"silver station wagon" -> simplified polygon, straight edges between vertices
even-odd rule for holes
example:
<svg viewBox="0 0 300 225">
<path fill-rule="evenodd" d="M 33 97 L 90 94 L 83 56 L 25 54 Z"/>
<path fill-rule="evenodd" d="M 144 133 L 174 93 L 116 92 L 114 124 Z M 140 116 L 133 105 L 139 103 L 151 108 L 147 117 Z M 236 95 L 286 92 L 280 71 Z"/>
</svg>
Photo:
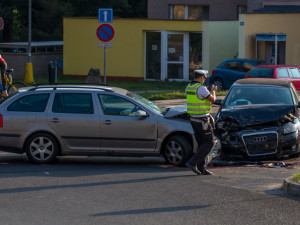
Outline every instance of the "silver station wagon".
<svg viewBox="0 0 300 225">
<path fill-rule="evenodd" d="M 51 163 L 59 156 L 67 155 L 90 156 L 164 156 L 167 162 L 174 165 L 184 165 L 192 153 L 196 146 L 192 128 L 186 116 L 186 107 L 182 106 L 170 108 L 163 110 L 152 102 L 132 92 L 120 88 L 96 85 L 42 85 L 22 88 L 14 95 L 4 100 L 0 105 L 0 150 L 3 151 L 23 154 L 26 153 L 28 158 L 35 163 Z"/>
</svg>

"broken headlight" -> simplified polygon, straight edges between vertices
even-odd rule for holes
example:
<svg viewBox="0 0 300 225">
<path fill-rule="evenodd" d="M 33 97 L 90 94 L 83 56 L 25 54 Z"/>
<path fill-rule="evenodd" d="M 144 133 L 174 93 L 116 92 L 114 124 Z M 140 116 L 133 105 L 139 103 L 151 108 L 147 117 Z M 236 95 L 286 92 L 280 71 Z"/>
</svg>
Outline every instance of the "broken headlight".
<svg viewBox="0 0 300 225">
<path fill-rule="evenodd" d="M 285 124 L 284 124 L 282 128 L 283 130 L 283 134 L 288 134 L 296 132 L 298 129 L 298 122 L 297 124 L 291 123 L 287 123 Z"/>
<path fill-rule="evenodd" d="M 225 122 L 221 121 L 219 122 L 217 122 L 216 127 L 219 129 L 223 129 L 225 124 L 225 126 L 226 126 Z"/>
</svg>

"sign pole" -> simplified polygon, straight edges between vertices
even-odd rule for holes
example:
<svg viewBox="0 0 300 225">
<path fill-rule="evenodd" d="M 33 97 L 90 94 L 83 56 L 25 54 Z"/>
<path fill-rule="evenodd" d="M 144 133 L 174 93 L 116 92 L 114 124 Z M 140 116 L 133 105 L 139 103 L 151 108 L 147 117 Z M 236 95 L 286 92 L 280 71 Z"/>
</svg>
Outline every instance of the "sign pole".
<svg viewBox="0 0 300 225">
<path fill-rule="evenodd" d="M 113 10 L 110 8 L 102 8 L 98 9 L 98 22 L 101 23 L 105 23 L 98 26 L 98 27 L 96 31 L 96 35 L 99 40 L 105 43 L 102 43 L 98 44 L 98 47 L 104 47 L 104 84 L 106 84 L 106 47 L 112 47 L 112 43 L 106 43 L 110 41 L 113 39 L 115 32 L 113 27 L 106 23 L 112 23 L 113 21 Z"/>
<path fill-rule="evenodd" d="M 28 63 L 29 63 L 33 62 L 31 60 L 31 29 L 32 17 L 31 13 L 32 15 L 32 0 L 29 0 L 28 5 Z"/>
<path fill-rule="evenodd" d="M 106 84 L 106 47 L 104 47 L 104 84 Z"/>
</svg>

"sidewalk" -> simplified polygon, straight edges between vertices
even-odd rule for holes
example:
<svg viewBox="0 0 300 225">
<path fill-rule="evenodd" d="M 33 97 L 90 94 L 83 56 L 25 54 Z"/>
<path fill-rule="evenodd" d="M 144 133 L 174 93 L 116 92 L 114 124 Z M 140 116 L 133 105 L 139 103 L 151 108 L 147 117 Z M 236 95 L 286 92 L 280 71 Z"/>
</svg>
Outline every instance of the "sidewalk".
<svg viewBox="0 0 300 225">
<path fill-rule="evenodd" d="M 153 101 L 154 103 L 163 108 L 172 107 L 179 105 L 185 105 L 186 103 L 186 99 L 175 99 L 171 100 L 159 100 Z M 212 104 L 211 115 L 214 117 L 216 114 L 220 106 Z M 217 96 L 217 99 L 224 99 L 225 96 Z"/>
</svg>

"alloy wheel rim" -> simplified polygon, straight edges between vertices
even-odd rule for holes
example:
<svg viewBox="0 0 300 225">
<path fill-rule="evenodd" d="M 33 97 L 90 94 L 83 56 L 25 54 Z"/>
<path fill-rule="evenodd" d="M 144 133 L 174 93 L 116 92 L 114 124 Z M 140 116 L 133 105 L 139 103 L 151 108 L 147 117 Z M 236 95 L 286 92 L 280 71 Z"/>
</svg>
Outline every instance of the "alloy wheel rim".
<svg viewBox="0 0 300 225">
<path fill-rule="evenodd" d="M 50 139 L 43 137 L 38 137 L 31 142 L 30 147 L 30 152 L 33 157 L 38 160 L 47 160 L 52 156 L 54 149 L 54 147 L 52 142 Z"/>
<path fill-rule="evenodd" d="M 181 147 L 178 143 L 174 141 L 171 141 L 167 143 L 166 148 L 166 156 L 171 163 L 176 164 L 180 163 L 182 161 L 183 155 L 183 151 Z"/>
<path fill-rule="evenodd" d="M 218 90 L 223 90 L 223 86 L 221 82 L 221 81 L 218 80 L 214 82 L 214 85 L 218 87 Z"/>
</svg>

